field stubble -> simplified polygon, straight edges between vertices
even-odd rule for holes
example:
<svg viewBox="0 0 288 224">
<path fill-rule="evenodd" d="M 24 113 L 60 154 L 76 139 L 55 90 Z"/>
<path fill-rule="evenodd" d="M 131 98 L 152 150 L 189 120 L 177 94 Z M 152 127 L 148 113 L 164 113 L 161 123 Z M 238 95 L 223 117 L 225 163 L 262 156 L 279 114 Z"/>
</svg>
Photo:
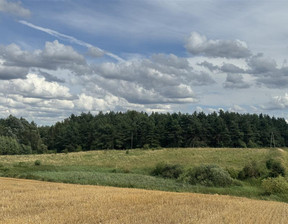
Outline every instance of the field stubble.
<svg viewBox="0 0 288 224">
<path fill-rule="evenodd" d="M 189 193 L 178 193 L 132 189 L 125 189 L 111 187 L 89 186 L 42 182 L 38 181 L 7 178 L 0 178 L 0 224 L 35 223 L 100 223 L 163 223 L 167 224 L 172 223 L 276 223 L 288 223 L 288 204 L 278 202 L 262 201 L 227 196 L 213 195 L 208 195 Z"/>
</svg>

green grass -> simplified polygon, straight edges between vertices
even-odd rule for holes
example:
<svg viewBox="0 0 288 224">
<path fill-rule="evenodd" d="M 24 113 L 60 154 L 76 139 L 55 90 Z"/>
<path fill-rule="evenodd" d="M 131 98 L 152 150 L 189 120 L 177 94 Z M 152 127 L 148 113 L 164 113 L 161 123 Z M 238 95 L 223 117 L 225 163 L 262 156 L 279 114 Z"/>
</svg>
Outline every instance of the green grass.
<svg viewBox="0 0 288 224">
<path fill-rule="evenodd" d="M 130 150 L 128 154 L 124 151 L 111 150 L 82 152 L 65 154 L 22 155 L 4 156 L 0 156 L 0 176 L 4 176 L 60 182 L 71 183 L 95 185 L 103 185 L 121 187 L 137 188 L 183 192 L 191 192 L 215 194 L 222 194 L 253 198 L 259 199 L 283 201 L 288 202 L 288 193 L 283 195 L 265 195 L 260 180 L 248 181 L 242 182 L 242 186 L 235 186 L 223 188 L 209 187 L 185 184 L 176 180 L 150 176 L 150 172 L 158 163 L 162 162 L 172 164 L 180 164 L 186 169 L 206 164 L 214 164 L 226 169 L 234 170 L 236 172 L 240 171 L 245 165 L 251 161 L 256 161 L 265 170 L 265 162 L 270 158 L 281 158 L 287 165 L 288 157 L 286 151 L 282 152 L 276 149 L 239 149 L 221 148 L 217 149 L 211 148 L 190 148 L 178 149 L 143 150 L 140 149 Z M 35 165 L 36 160 L 40 161 L 40 165 Z"/>
</svg>

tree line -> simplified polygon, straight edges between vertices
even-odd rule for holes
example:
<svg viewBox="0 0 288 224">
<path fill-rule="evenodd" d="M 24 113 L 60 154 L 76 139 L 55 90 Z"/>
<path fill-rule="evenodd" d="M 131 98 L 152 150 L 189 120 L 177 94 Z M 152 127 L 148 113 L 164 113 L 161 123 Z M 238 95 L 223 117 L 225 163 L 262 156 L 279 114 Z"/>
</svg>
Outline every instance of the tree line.
<svg viewBox="0 0 288 224">
<path fill-rule="evenodd" d="M 96 115 L 89 113 L 83 113 L 78 116 L 73 114 L 68 118 L 51 126 L 42 126 L 38 127 L 34 122 L 29 123 L 23 118 L 18 119 L 12 116 L 5 119 L 0 119 L 0 136 L 10 137 L 9 139 L 0 137 L 0 143 L 10 141 L 19 144 L 14 151 L 7 148 L 6 150 L 0 150 L 0 154 L 12 154 L 58 152 L 67 152 L 112 149 L 153 148 L 168 147 L 250 147 L 283 147 L 288 145 L 288 125 L 285 119 L 272 117 L 261 114 L 242 114 L 231 112 L 224 112 L 223 110 L 209 114 L 193 112 L 193 114 L 173 113 L 153 113 L 149 114 L 135 111 L 100 113 Z"/>
</svg>

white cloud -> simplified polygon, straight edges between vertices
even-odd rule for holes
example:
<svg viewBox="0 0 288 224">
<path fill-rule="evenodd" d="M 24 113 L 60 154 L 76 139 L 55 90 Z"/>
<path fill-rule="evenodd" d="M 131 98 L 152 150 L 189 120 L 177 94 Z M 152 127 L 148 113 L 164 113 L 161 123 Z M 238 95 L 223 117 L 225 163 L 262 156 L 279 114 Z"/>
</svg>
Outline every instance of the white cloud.
<svg viewBox="0 0 288 224">
<path fill-rule="evenodd" d="M 78 99 L 74 101 L 76 106 L 78 110 L 90 111 L 96 112 L 97 111 L 104 111 L 113 110 L 118 103 L 119 99 L 117 97 L 109 95 L 107 95 L 103 98 L 98 98 L 94 96 L 86 95 L 85 93 L 81 93 L 78 97 L 80 97 Z"/>
<path fill-rule="evenodd" d="M 55 41 L 51 42 L 46 42 L 45 47 L 42 53 L 41 52 L 41 56 L 45 58 L 45 59 L 49 59 L 51 61 L 55 61 L 55 63 L 65 63 L 65 64 L 69 63 L 69 61 L 74 62 L 78 64 L 81 64 L 85 62 L 85 61 L 84 57 L 75 51 L 71 46 L 67 46 L 58 42 L 56 39 Z"/>
<path fill-rule="evenodd" d="M 250 67 L 251 69 L 250 73 L 252 73 L 256 75 L 275 71 L 277 66 L 276 61 L 271 58 L 264 57 L 264 55 L 262 54 L 258 54 L 254 56 L 248 59 L 247 58 L 247 63 Z"/>
<path fill-rule="evenodd" d="M 1 66 L 3 70 L 10 71 L 16 71 L 10 75 L 11 72 L 6 72 L 6 76 L 2 75 L 3 79 L 16 78 L 26 77 L 27 73 L 27 69 L 32 68 L 42 68 L 46 69 L 55 70 L 59 68 L 68 68 L 72 67 L 76 65 L 78 66 L 86 64 L 85 58 L 74 50 L 71 46 L 67 46 L 58 42 L 57 40 L 50 42 L 46 42 L 44 50 L 36 50 L 32 52 L 20 50 L 22 49 L 14 43 L 6 46 L 0 45 L 0 58 L 2 61 L 2 65 L 0 65 L 0 74 L 1 76 Z"/>
<path fill-rule="evenodd" d="M 208 74 L 194 72 L 187 59 L 178 57 L 174 55 L 167 55 L 160 54 L 151 56 L 149 59 L 140 59 L 118 64 L 112 63 L 105 63 L 92 67 L 96 75 L 88 77 L 89 89 L 93 88 L 89 83 L 94 83 L 114 95 L 126 99 L 129 103 L 148 104 L 179 103 L 187 103 L 196 102 L 197 99 L 192 89 L 194 85 L 207 85 L 214 81 L 212 79 Z"/>
<path fill-rule="evenodd" d="M 210 57 L 216 57 L 237 58 L 245 58 L 250 56 L 251 54 L 250 50 L 248 48 L 246 43 L 242 41 L 238 40 L 207 40 L 206 36 L 200 34 L 196 32 L 192 32 L 186 43 L 186 47 L 189 52 L 195 55 L 202 55 Z"/>
<path fill-rule="evenodd" d="M 288 93 L 285 93 L 284 96 L 274 96 L 271 100 L 269 104 L 269 105 L 266 106 L 267 109 L 284 109 L 288 108 Z"/>
<path fill-rule="evenodd" d="M 22 7 L 21 2 L 13 2 L 5 0 L 0 0 L 0 11 L 12 14 L 18 16 L 23 17 L 27 17 L 31 15 L 31 12 L 29 10 Z"/>
<path fill-rule="evenodd" d="M 3 82 L 1 83 L 0 88 L 5 92 L 9 94 L 18 94 L 29 98 L 52 99 L 68 99 L 72 97 L 70 93 L 68 88 L 59 84 L 55 82 L 49 82 L 45 81 L 45 78 L 40 77 L 35 74 L 28 74 L 26 79 L 25 80 L 21 79 L 17 79 L 9 81 Z"/>
<path fill-rule="evenodd" d="M 233 105 L 230 109 L 229 107 L 229 111 L 234 112 L 242 113 L 246 112 L 246 108 L 245 110 L 244 108 L 240 106 L 235 104 L 236 105 Z"/>
</svg>

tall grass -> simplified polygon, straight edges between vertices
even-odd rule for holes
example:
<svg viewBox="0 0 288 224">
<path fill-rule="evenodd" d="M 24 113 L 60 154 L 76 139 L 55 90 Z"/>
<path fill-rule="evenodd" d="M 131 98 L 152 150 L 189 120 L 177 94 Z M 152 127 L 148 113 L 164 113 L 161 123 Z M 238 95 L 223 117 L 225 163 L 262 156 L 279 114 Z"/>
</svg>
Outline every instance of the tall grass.
<svg viewBox="0 0 288 224">
<path fill-rule="evenodd" d="M 264 170 L 265 162 L 270 158 L 274 158 L 279 157 L 287 163 L 287 153 L 276 149 L 249 149 L 213 148 L 183 148 L 179 149 L 173 148 L 171 149 L 147 150 L 136 149 L 128 151 L 130 152 L 113 150 L 81 152 L 65 154 L 22 155 L 6 156 L 0 156 L 0 176 L 18 177 L 22 178 L 44 180 L 59 182 L 73 183 L 95 185 L 103 185 L 124 187 L 163 190 L 167 191 L 190 192 L 226 194 L 238 196 L 244 196 L 254 198 L 283 200 L 279 197 L 264 195 L 264 190 L 259 187 L 261 183 L 252 184 L 243 182 L 244 186 L 235 186 L 227 188 L 205 187 L 198 185 L 193 185 L 185 184 L 173 179 L 167 179 L 150 176 L 151 171 L 161 162 L 172 164 L 179 164 L 185 169 L 193 168 L 202 165 L 214 164 L 225 169 L 232 171 L 237 174 L 246 164 L 252 161 L 257 161 Z"/>
</svg>

